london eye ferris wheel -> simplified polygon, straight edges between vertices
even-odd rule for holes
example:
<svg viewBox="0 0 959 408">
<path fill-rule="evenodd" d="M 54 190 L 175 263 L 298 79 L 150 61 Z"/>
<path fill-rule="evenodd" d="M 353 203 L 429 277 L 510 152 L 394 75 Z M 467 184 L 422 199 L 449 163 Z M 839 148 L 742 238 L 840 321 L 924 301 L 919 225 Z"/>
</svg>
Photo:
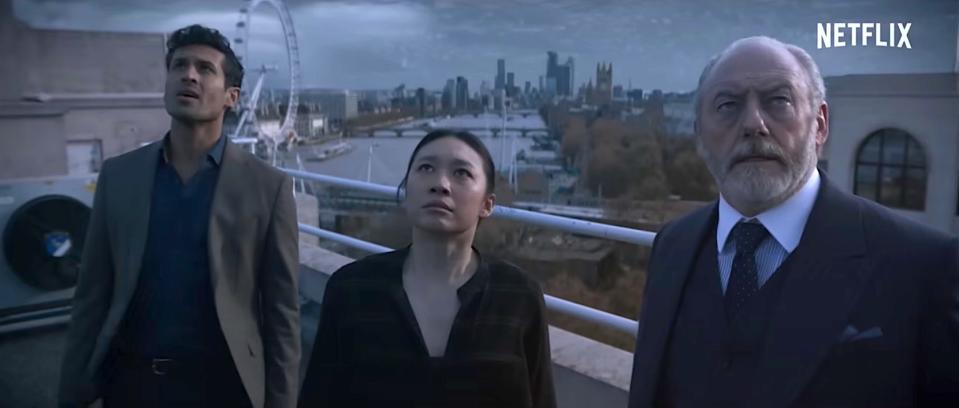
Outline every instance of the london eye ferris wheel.
<svg viewBox="0 0 959 408">
<path fill-rule="evenodd" d="M 241 63 L 248 64 L 250 59 L 249 43 L 250 39 L 251 13 L 261 6 L 269 8 L 277 15 L 282 27 L 289 72 L 288 98 L 285 113 L 277 129 L 266 129 L 257 119 L 257 107 L 261 97 L 265 77 L 268 72 L 275 71 L 276 67 L 264 65 L 248 72 L 258 72 L 253 87 L 249 86 L 252 78 L 248 75 L 243 87 L 244 91 L 241 98 L 239 110 L 240 117 L 233 135 L 234 138 L 248 136 L 266 141 L 273 152 L 274 162 L 276 149 L 280 145 L 292 141 L 296 137 L 295 124 L 299 102 L 299 91 L 301 75 L 298 43 L 291 15 L 284 0 L 247 0 L 245 6 L 240 9 L 239 19 L 236 25 L 236 35 L 233 41 L 233 47 Z"/>
</svg>

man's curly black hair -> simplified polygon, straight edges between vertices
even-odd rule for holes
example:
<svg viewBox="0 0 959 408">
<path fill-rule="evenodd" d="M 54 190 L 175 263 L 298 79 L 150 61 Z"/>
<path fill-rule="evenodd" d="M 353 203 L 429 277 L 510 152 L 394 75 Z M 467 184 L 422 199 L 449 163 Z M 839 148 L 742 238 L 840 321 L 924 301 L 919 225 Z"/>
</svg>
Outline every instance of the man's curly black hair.
<svg viewBox="0 0 959 408">
<path fill-rule="evenodd" d="M 244 68 L 230 46 L 229 41 L 218 30 L 195 24 L 174 31 L 168 38 L 166 43 L 167 51 L 165 59 L 167 69 L 169 69 L 172 57 L 175 50 L 182 47 L 192 45 L 203 45 L 211 47 L 224 54 L 224 60 L 222 68 L 224 72 L 227 87 L 241 87 L 244 74 Z"/>
</svg>

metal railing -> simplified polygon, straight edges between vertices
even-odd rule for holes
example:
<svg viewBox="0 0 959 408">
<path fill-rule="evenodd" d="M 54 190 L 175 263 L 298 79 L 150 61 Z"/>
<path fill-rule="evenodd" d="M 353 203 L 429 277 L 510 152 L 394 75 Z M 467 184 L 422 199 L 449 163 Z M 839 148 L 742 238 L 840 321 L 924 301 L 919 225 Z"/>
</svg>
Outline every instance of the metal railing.
<svg viewBox="0 0 959 408">
<path fill-rule="evenodd" d="M 655 233 L 599 223 L 573 219 L 503 206 L 495 206 L 492 217 L 510 220 L 578 234 L 647 246 L 652 246 Z M 637 334 L 638 322 L 610 313 L 548 295 L 543 296 L 548 309 L 575 317 L 634 336 Z M 343 188 L 353 189 L 379 195 L 393 197 L 397 196 L 397 188 L 378 184 L 330 176 L 304 171 L 282 168 L 280 169 L 295 178 L 314 181 Z M 300 231 L 368 252 L 377 253 L 391 251 L 392 249 L 345 235 L 300 223 L 299 227 Z"/>
</svg>

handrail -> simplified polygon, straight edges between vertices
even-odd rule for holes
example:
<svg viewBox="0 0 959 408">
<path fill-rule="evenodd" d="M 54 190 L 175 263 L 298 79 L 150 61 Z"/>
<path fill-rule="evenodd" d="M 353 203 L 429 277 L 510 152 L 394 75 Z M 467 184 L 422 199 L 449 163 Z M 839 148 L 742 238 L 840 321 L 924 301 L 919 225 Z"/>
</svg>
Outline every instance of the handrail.
<svg viewBox="0 0 959 408">
<path fill-rule="evenodd" d="M 656 234 L 649 231 L 638 230 L 612 225 L 569 218 L 519 209 L 505 206 L 495 206 L 492 214 L 493 218 L 501 218 L 564 231 L 584 235 L 647 246 L 651 246 Z M 395 187 L 297 170 L 282 168 L 279 169 L 294 177 L 386 196 L 393 197 L 397 196 L 397 188 Z"/>
<path fill-rule="evenodd" d="M 493 217 L 523 222 L 579 234 L 637 244 L 651 246 L 656 233 L 651 232 L 539 213 L 503 206 L 495 206 Z M 570 315 L 635 336 L 638 328 L 638 322 L 603 311 L 548 295 L 543 295 L 546 306 L 551 310 Z M 386 196 L 395 197 L 399 189 L 394 187 L 297 170 L 281 168 L 281 170 L 294 177 Z M 372 253 L 388 252 L 390 248 L 305 224 L 299 224 L 300 231 Z"/>
<path fill-rule="evenodd" d="M 548 309 L 569 315 L 626 333 L 633 336 L 637 335 L 638 322 L 620 316 L 546 294 L 544 294 L 544 301 Z M 312 235 L 372 253 L 379 253 L 392 251 L 393 249 L 345 235 L 300 223 L 299 230 Z"/>
</svg>

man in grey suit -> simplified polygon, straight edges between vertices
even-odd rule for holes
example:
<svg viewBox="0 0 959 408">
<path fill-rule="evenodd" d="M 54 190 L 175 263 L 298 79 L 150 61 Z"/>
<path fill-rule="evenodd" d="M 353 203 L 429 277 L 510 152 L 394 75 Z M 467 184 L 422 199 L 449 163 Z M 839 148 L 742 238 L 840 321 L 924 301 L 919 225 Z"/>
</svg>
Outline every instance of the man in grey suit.
<svg viewBox="0 0 959 408">
<path fill-rule="evenodd" d="M 224 37 L 216 31 L 195 24 L 176 31 L 167 39 L 165 105 L 171 119 L 171 129 L 162 140 L 106 161 L 100 174 L 73 305 L 74 309 L 61 375 L 60 406 L 86 406 L 100 398 L 107 407 L 248 407 L 292 408 L 296 406 L 300 349 L 299 325 L 297 221 L 291 178 L 234 145 L 221 134 L 225 111 L 237 104 L 244 70 Z"/>
<path fill-rule="evenodd" d="M 766 37 L 753 37 L 736 41 L 712 60 L 703 71 L 696 94 L 696 130 L 700 151 L 722 194 L 718 201 L 662 227 L 654 243 L 634 359 L 629 407 L 910 407 L 914 406 L 959 407 L 959 239 L 916 223 L 875 203 L 840 190 L 816 166 L 830 127 L 823 80 L 813 59 L 800 48 Z"/>
</svg>

